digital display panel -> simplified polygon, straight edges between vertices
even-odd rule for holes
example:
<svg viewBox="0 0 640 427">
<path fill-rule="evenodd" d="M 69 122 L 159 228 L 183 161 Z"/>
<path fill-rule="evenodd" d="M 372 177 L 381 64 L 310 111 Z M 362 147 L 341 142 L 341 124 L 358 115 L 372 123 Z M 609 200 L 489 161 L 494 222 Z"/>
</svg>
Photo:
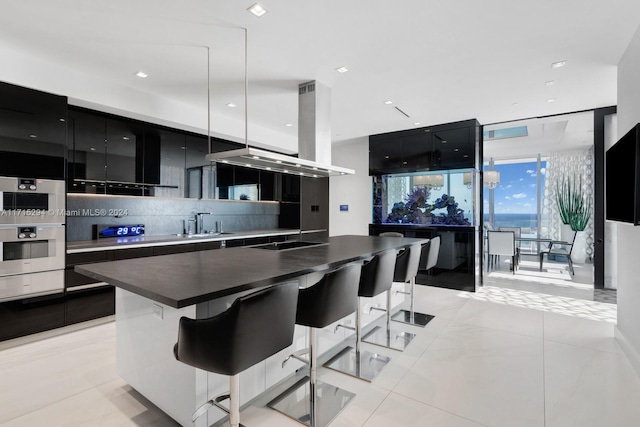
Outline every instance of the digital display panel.
<svg viewBox="0 0 640 427">
<path fill-rule="evenodd" d="M 131 225 L 125 224 L 127 225 L 97 225 L 97 238 L 103 238 L 122 237 L 139 236 L 144 235 L 144 225 L 142 224 Z"/>
</svg>

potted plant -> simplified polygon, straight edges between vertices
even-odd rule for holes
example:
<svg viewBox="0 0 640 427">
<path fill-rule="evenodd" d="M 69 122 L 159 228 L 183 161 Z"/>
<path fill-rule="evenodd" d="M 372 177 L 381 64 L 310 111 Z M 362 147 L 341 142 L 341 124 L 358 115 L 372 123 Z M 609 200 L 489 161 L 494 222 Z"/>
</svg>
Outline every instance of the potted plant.
<svg viewBox="0 0 640 427">
<path fill-rule="evenodd" d="M 591 211 L 592 199 L 590 195 L 585 195 L 582 188 L 582 178 L 577 182 L 570 177 L 565 181 L 564 177 L 561 183 L 556 186 L 556 200 L 558 207 L 560 217 L 564 225 L 565 232 L 561 234 L 561 240 L 566 241 L 571 240 L 566 232 L 567 228 L 577 233 L 574 242 L 574 247 L 572 251 L 572 261 L 579 263 L 583 263 L 586 259 L 586 238 L 584 231 L 590 219 Z"/>
</svg>

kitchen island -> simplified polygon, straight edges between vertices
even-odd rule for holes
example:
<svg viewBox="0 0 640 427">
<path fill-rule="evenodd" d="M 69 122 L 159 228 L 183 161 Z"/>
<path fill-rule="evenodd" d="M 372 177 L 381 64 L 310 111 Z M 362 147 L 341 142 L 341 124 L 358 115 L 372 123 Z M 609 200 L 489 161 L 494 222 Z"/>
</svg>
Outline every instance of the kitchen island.
<svg viewBox="0 0 640 427">
<path fill-rule="evenodd" d="M 173 345 L 177 341 L 179 317 L 204 318 L 213 316 L 223 311 L 239 296 L 260 288 L 295 280 L 301 287 L 313 282 L 324 273 L 351 262 L 359 262 L 387 249 L 401 248 L 426 239 L 364 236 L 339 236 L 315 241 L 314 245 L 299 247 L 241 247 L 158 256 L 76 266 L 76 272 L 116 286 L 116 323 L 117 367 L 119 375 L 133 387 L 182 425 L 192 425 L 191 414 L 200 404 L 226 391 L 228 384 L 227 377 L 204 372 L 176 361 L 173 355 Z M 281 362 L 291 352 L 306 347 L 305 328 L 297 326 L 292 346 L 249 369 L 241 375 L 241 401 L 246 402 L 293 374 L 300 364 L 291 363 L 283 368 Z M 326 328 L 319 353 L 327 351 L 347 338 L 346 331 L 333 335 L 333 324 Z M 225 415 L 219 410 L 213 409 L 198 420 L 195 426 L 208 426 Z M 402 301 L 402 297 L 395 296 L 395 306 Z"/>
</svg>

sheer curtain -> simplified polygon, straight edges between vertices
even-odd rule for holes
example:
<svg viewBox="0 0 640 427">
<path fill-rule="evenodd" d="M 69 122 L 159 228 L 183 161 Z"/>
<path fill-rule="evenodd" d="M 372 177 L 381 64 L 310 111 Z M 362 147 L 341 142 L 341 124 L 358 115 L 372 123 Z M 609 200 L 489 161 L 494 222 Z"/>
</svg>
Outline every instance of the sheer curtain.
<svg viewBox="0 0 640 427">
<path fill-rule="evenodd" d="M 582 189 L 584 194 L 593 196 L 594 192 L 593 163 L 593 148 L 585 150 L 552 153 L 548 156 L 545 174 L 545 183 L 543 203 L 541 236 L 559 239 L 561 222 L 556 201 L 556 189 L 562 184 L 562 180 L 571 177 L 577 183 L 582 179 Z M 593 205 L 591 209 L 592 215 L 586 228 L 585 227 L 587 257 L 591 258 L 593 254 Z"/>
</svg>

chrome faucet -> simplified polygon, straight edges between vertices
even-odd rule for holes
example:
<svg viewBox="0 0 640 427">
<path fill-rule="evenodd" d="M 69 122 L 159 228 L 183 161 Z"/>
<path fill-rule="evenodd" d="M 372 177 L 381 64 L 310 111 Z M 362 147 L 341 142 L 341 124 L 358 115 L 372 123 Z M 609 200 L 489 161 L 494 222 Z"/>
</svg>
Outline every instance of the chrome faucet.
<svg viewBox="0 0 640 427">
<path fill-rule="evenodd" d="M 198 212 L 195 214 L 196 224 L 196 234 L 200 234 L 205 233 L 204 226 L 204 222 L 203 215 L 210 215 L 213 213 L 209 212 Z"/>
</svg>

